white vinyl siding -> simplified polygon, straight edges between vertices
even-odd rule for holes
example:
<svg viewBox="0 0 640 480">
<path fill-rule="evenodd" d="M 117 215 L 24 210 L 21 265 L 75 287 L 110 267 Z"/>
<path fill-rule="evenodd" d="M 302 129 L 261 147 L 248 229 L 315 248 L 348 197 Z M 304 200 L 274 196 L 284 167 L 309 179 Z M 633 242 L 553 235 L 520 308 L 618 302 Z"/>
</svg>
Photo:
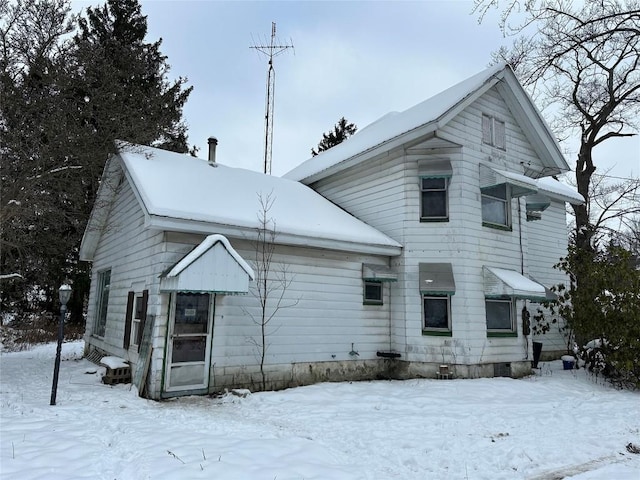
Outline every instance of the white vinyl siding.
<svg viewBox="0 0 640 480">
<path fill-rule="evenodd" d="M 118 188 L 106 225 L 97 246 L 92 266 L 93 270 L 87 316 L 87 331 L 94 333 L 97 320 L 98 272 L 111 267 L 111 272 L 107 318 L 103 336 L 99 338 L 93 335 L 85 336 L 85 342 L 90 346 L 94 346 L 131 362 L 134 370 L 137 359 L 137 349 L 123 349 L 128 292 L 149 289 L 149 302 L 147 313 L 156 316 L 157 292 L 162 266 L 158 259 L 162 249 L 162 233 L 143 229 L 144 215 L 129 183 L 125 180 Z"/>
</svg>

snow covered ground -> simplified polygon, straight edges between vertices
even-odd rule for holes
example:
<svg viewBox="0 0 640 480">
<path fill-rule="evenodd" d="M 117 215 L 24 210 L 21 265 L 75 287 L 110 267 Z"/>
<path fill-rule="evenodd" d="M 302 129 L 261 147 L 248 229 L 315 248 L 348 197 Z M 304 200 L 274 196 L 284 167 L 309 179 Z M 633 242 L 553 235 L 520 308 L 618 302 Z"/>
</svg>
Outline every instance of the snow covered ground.
<svg viewBox="0 0 640 480">
<path fill-rule="evenodd" d="M 53 343 L 27 351 L 0 354 L 0 479 L 262 479 L 266 480 L 305 479 L 579 479 L 640 479 L 640 455 L 627 452 L 626 444 L 640 445 L 640 393 L 620 391 L 594 381 L 582 371 L 562 371 L 560 362 L 542 364 L 540 373 L 527 379 L 423 380 L 322 384 L 283 391 L 251 394 L 243 398 L 229 394 L 221 398 L 189 397 L 159 403 L 141 399 L 129 385 L 105 386 L 100 381 L 101 369 L 80 358 L 83 344 L 78 342 L 64 344 L 56 406 L 49 406 L 55 350 Z"/>
</svg>

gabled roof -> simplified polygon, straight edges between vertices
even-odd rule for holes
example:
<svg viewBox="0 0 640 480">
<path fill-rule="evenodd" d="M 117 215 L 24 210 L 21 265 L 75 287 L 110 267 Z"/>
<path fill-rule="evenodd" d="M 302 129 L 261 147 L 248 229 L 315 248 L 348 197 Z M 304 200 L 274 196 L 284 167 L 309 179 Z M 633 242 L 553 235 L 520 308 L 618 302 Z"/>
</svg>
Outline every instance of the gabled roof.
<svg viewBox="0 0 640 480">
<path fill-rule="evenodd" d="M 381 152 L 421 137 L 426 137 L 440 129 L 465 108 L 495 85 L 547 169 L 549 175 L 568 170 L 568 166 L 552 133 L 530 98 L 518 81 L 510 67 L 504 64 L 499 64 L 485 70 L 402 112 L 391 112 L 370 124 L 342 143 L 321 153 L 288 172 L 284 177 L 308 184 L 368 159 Z"/>
<path fill-rule="evenodd" d="M 249 281 L 254 279 L 254 271 L 247 263 L 235 250 L 224 236 L 216 234 L 211 234 L 189 253 L 169 269 L 161 275 L 160 284 L 161 291 L 180 291 L 220 293 L 229 294 L 249 292 Z"/>
<path fill-rule="evenodd" d="M 243 169 L 218 164 L 211 166 L 206 160 L 154 148 L 120 143 L 117 155 L 108 162 L 101 186 L 112 183 L 123 172 L 130 183 L 145 215 L 145 227 L 161 230 L 207 234 L 218 233 L 230 237 L 252 239 L 260 226 L 259 215 L 261 208 L 260 199 L 270 199 L 272 204 L 265 216 L 275 221 L 276 243 L 391 255 L 400 255 L 401 244 L 349 214 L 308 187 L 298 182 Z M 81 259 L 92 260 L 115 189 L 111 188 L 99 194 L 101 201 L 96 203 L 81 246 Z"/>
</svg>

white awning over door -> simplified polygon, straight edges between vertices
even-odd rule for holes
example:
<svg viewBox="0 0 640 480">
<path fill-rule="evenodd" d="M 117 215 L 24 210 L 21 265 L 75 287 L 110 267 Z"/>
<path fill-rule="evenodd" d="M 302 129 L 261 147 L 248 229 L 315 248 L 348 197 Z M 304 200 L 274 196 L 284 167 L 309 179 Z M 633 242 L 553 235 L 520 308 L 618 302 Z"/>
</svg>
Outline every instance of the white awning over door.
<svg viewBox="0 0 640 480">
<path fill-rule="evenodd" d="M 249 289 L 249 281 L 254 279 L 254 272 L 244 259 L 236 252 L 225 237 L 221 235 L 210 235 L 199 245 L 167 271 L 161 275 L 160 290 L 164 292 L 198 292 L 232 294 L 247 293 Z"/>
</svg>

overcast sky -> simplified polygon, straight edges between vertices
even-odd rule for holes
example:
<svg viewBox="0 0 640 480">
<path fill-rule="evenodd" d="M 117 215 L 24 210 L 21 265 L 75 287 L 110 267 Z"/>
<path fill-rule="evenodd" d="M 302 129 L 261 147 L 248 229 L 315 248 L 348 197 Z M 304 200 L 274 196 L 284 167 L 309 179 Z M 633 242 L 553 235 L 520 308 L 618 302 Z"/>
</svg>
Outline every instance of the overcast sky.
<svg viewBox="0 0 640 480">
<path fill-rule="evenodd" d="M 276 23 L 278 41 L 295 46 L 274 59 L 276 77 L 272 174 L 282 175 L 310 157 L 310 151 L 342 115 L 362 128 L 390 111 L 402 111 L 486 68 L 490 60 L 490 53 L 510 41 L 503 39 L 495 18 L 489 18 L 480 26 L 472 12 L 472 1 L 368 2 L 266 2 L 170 1 L 142 0 L 142 13 L 148 16 L 148 41 L 162 40 L 161 50 L 168 58 L 172 77 L 183 76 L 194 89 L 184 110 L 184 117 L 188 125 L 189 143 L 200 147 L 199 157 L 207 158 L 207 137 L 213 135 L 219 139 L 217 158 L 220 163 L 259 171 L 263 169 L 267 58 L 249 47 L 258 44 L 269 45 L 272 21 Z M 636 178 L 640 172 L 640 137 L 617 141 L 596 151 L 596 162 L 613 168 L 611 175 Z M 73 7 L 86 6 L 90 2 L 76 1 Z M 567 160 L 573 165 L 575 154 L 568 153 Z"/>
</svg>

